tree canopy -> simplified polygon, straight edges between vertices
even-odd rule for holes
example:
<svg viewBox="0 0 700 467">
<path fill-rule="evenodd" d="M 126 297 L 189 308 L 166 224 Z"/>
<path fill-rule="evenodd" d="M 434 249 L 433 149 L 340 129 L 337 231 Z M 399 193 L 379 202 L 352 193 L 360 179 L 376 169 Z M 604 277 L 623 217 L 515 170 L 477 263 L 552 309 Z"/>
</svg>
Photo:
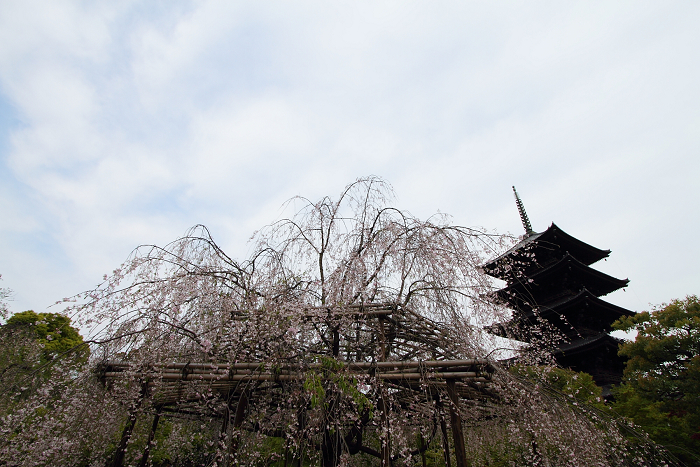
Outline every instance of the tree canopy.
<svg viewBox="0 0 700 467">
<path fill-rule="evenodd" d="M 629 358 L 625 371 L 623 383 L 617 391 L 615 409 L 632 420 L 649 434 L 653 440 L 664 446 L 680 458 L 693 465 L 700 464 L 700 301 L 697 296 L 693 295 L 663 305 L 649 312 L 643 312 L 631 317 L 624 317 L 612 326 L 618 330 L 637 332 L 635 340 L 621 345 L 619 353 Z"/>
<path fill-rule="evenodd" d="M 52 372 L 46 368 L 55 358 L 61 358 L 60 366 L 67 363 L 71 365 L 85 363 L 89 355 L 89 347 L 83 345 L 83 339 L 78 330 L 70 325 L 71 321 L 69 317 L 56 313 L 36 313 L 31 310 L 13 314 L 4 325 L 0 326 L 0 391 L 4 396 L 5 405 L 21 394 L 27 394 L 29 389 L 39 387 Z"/>
<path fill-rule="evenodd" d="M 431 454 L 448 442 L 447 431 L 457 432 L 460 418 L 470 427 L 461 436 L 470 457 L 477 465 L 615 465 L 647 462 L 644 451 L 629 452 L 615 425 L 594 417 L 568 396 L 586 394 L 585 384 L 566 375 L 548 378 L 572 394 L 543 390 L 543 386 L 508 371 L 491 358 L 497 346 L 483 327 L 508 318 L 508 312 L 488 298 L 494 287 L 479 266 L 514 243 L 511 238 L 476 229 L 452 225 L 445 215 L 422 220 L 392 206 L 390 186 L 374 176 L 353 182 L 335 199 L 327 197 L 315 202 L 298 197 L 299 211 L 255 233 L 251 255 L 239 262 L 228 256 L 201 225 L 167 246 L 141 246 L 98 287 L 83 294 L 66 311 L 88 335 L 92 351 L 87 366 L 64 365 L 58 356 L 51 360 L 52 377 L 21 396 L 0 421 L 0 462 L 24 465 L 269 465 L 275 461 L 328 466 L 403 465 L 443 461 Z M 58 327 L 40 318 L 44 339 L 53 343 Z M 446 377 L 445 360 L 462 367 L 458 376 Z M 402 367 L 412 365 L 410 376 Z"/>
<path fill-rule="evenodd" d="M 36 336 L 38 342 L 43 349 L 42 353 L 45 359 L 49 360 L 60 354 L 70 350 L 78 346 L 83 343 L 83 339 L 78 330 L 71 326 L 71 319 L 64 315 L 56 313 L 35 313 L 32 309 L 14 314 L 7 321 L 6 326 L 11 327 L 23 327 L 30 330 L 32 334 Z"/>
</svg>

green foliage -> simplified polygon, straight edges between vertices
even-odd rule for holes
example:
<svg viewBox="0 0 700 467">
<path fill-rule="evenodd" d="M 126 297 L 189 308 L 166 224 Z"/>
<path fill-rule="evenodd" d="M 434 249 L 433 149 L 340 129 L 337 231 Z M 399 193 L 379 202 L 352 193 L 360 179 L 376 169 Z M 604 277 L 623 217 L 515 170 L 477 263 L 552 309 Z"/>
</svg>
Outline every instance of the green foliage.
<svg viewBox="0 0 700 467">
<path fill-rule="evenodd" d="M 31 330 L 36 337 L 43 348 L 43 356 L 46 360 L 50 360 L 63 353 L 83 343 L 83 339 L 77 330 L 70 325 L 71 321 L 69 317 L 60 314 L 50 313 L 36 313 L 31 310 L 26 311 L 14 314 L 7 322 L 6 326 L 11 327 L 23 327 Z"/>
<path fill-rule="evenodd" d="M 360 414 L 364 413 L 365 410 L 369 410 L 369 419 L 373 418 L 373 413 L 374 407 L 368 397 L 357 389 L 357 380 L 353 377 L 347 377 L 341 374 L 335 376 L 334 380 L 342 394 L 351 398 L 356 405 Z"/>
<path fill-rule="evenodd" d="M 345 365 L 341 362 L 332 357 L 328 356 L 323 356 L 323 355 L 319 357 L 323 369 L 332 372 L 336 372 L 344 369 Z"/>
<path fill-rule="evenodd" d="M 650 312 L 644 312 L 631 317 L 624 317 L 613 324 L 614 329 L 638 332 L 635 341 L 621 345 L 619 354 L 629 357 L 625 371 L 623 384 L 617 389 L 614 410 L 630 419 L 645 430 L 654 441 L 664 446 L 686 463 L 700 464 L 700 301 L 697 296 L 689 296 L 682 300 L 675 300 Z"/>
<path fill-rule="evenodd" d="M 322 384 L 322 381 L 318 374 L 314 371 L 309 371 L 305 380 L 303 384 L 304 390 L 310 394 L 312 408 L 317 408 L 322 402 L 325 398 L 325 390 Z"/>
<path fill-rule="evenodd" d="M 346 367 L 344 363 L 339 361 L 332 357 L 326 356 L 320 356 L 319 360 L 321 364 L 321 374 L 313 370 L 308 371 L 303 384 L 304 390 L 310 395 L 312 408 L 316 408 L 323 404 L 327 404 L 326 400 L 326 389 L 324 386 L 324 380 L 332 384 L 339 389 L 341 394 L 353 400 L 357 407 L 359 413 L 361 414 L 368 410 L 371 419 L 375 408 L 367 396 L 358 390 L 358 382 L 356 378 L 342 373 Z"/>
<path fill-rule="evenodd" d="M 64 357 L 60 360 L 75 369 L 87 361 L 89 350 L 86 346 L 78 347 L 75 352 L 66 352 L 82 344 L 83 340 L 77 330 L 70 326 L 70 319 L 62 315 L 50 313 L 37 314 L 31 310 L 15 314 L 9 318 L 6 324 L 0 327 L 0 414 L 9 413 L 19 400 L 27 398 L 50 379 L 52 371 L 47 364 L 56 362 L 59 355 Z M 39 410 L 33 416 L 42 416 Z M 57 379 L 52 386 L 57 389 Z"/>
<path fill-rule="evenodd" d="M 155 434 L 154 441 L 154 447 L 150 456 L 150 461 L 153 466 L 160 466 L 171 465 L 173 462 L 173 457 L 169 451 L 163 447 L 173 431 L 173 422 L 164 418 L 161 419 Z"/>
<path fill-rule="evenodd" d="M 602 396 L 602 388 L 596 385 L 591 375 L 584 372 L 577 372 L 567 369 L 552 367 L 544 367 L 519 365 L 515 365 L 509 370 L 514 374 L 526 377 L 537 384 L 543 385 L 545 389 L 568 396 L 577 403 L 583 403 L 587 405 L 601 410 L 605 410 L 605 405 Z"/>
<path fill-rule="evenodd" d="M 254 464 L 260 466 L 276 466 L 283 467 L 285 460 L 285 444 L 283 439 L 279 437 L 265 437 L 259 445 L 260 447 L 260 459 Z"/>
</svg>

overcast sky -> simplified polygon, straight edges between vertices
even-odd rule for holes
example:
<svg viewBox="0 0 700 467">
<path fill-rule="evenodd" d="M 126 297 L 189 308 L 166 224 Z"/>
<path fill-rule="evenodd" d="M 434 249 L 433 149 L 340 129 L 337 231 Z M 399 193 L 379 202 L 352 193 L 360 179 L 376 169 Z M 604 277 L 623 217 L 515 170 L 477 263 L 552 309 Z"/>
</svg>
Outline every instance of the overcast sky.
<svg viewBox="0 0 700 467">
<path fill-rule="evenodd" d="M 439 210 L 452 215 L 455 223 L 521 235 L 522 229 L 510 187 L 517 186 L 536 232 L 554 223 L 573 236 L 613 253 L 598 269 L 631 282 L 628 288 L 607 297 L 615 304 L 635 310 L 700 291 L 700 186 L 700 2 L 683 2 L 327 2 L 138 2 L 4 1 L 0 4 L 0 275 L 0 286 L 15 290 L 9 309 L 46 311 L 47 305 L 96 285 L 140 243 L 166 244 L 197 223 L 208 225 L 215 239 L 233 256 L 243 260 L 251 233 L 279 216 L 283 201 L 298 194 L 313 199 L 336 194 L 358 177 L 376 174 L 394 185 L 398 206 L 424 219 Z"/>
</svg>

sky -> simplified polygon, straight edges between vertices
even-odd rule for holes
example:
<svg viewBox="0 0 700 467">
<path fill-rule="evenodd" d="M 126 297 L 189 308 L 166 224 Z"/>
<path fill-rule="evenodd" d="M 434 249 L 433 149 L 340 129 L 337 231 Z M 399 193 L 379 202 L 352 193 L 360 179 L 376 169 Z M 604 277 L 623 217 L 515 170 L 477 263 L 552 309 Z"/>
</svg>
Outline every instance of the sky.
<svg viewBox="0 0 700 467">
<path fill-rule="evenodd" d="M 454 223 L 518 235 L 523 233 L 511 188 L 515 184 L 536 232 L 554 223 L 571 235 L 613 253 L 595 268 L 631 283 L 606 299 L 634 311 L 700 292 L 699 246 L 700 216 L 700 3 L 688 1 L 483 2 L 345 1 L 248 2 L 212 1 L 102 2 L 7 0 L 0 4 L 0 287 L 13 289 L 10 311 L 44 311 L 56 301 L 94 287 L 140 244 L 167 244 L 198 223 L 208 226 L 215 240 L 234 258 L 245 259 L 251 233 L 281 216 L 283 203 L 297 194 L 313 200 L 337 195 L 356 178 L 375 174 L 394 186 L 396 206 L 424 219 L 437 212 L 450 214 Z"/>
</svg>

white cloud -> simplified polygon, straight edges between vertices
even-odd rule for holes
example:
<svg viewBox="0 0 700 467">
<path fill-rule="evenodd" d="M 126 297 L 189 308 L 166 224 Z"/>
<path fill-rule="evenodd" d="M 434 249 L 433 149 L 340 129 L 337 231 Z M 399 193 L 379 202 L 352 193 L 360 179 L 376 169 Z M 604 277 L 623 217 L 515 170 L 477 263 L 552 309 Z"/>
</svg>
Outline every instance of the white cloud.
<svg viewBox="0 0 700 467">
<path fill-rule="evenodd" d="M 225 247 L 242 255 L 250 232 L 277 217 L 283 200 L 298 194 L 314 198 L 335 193 L 358 176 L 376 173 L 396 187 L 400 206 L 424 217 L 439 209 L 454 214 L 455 222 L 520 232 L 509 185 L 519 186 L 537 229 L 553 221 L 580 238 L 610 249 L 623 267 L 619 274 L 641 285 L 627 307 L 692 293 L 699 276 L 682 258 L 698 254 L 692 235 L 697 226 L 698 199 L 691 190 L 698 172 L 700 94 L 697 89 L 700 65 L 694 58 L 700 39 L 695 27 L 698 6 L 647 3 L 501 4 L 374 2 L 309 2 L 256 4 L 232 2 L 91 5 L 66 1 L 51 3 L 7 2 L 0 8 L 0 93 L 21 123 L 2 129 L 7 138 L 0 160 L 9 184 L 0 191 L 0 208 L 7 223 L 0 228 L 0 270 L 7 285 L 18 290 L 17 306 L 37 308 L 88 286 L 119 263 L 133 247 L 142 242 L 166 243 L 197 222 L 208 224 Z M 672 245 L 660 246 L 681 217 Z M 661 259 L 664 275 L 645 256 Z"/>
</svg>

